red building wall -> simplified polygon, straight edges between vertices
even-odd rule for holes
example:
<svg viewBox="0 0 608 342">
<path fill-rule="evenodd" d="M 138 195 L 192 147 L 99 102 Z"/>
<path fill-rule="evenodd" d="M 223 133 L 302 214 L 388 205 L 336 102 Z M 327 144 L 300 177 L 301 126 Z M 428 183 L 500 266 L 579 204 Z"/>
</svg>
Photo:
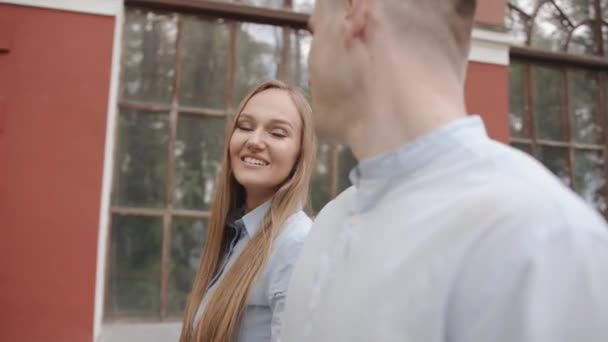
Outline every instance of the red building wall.
<svg viewBox="0 0 608 342">
<path fill-rule="evenodd" d="M 476 21 L 481 24 L 503 27 L 505 18 L 507 6 L 507 0 L 478 0 L 478 6 L 476 16 Z"/>
<path fill-rule="evenodd" d="M 466 96 L 468 113 L 480 115 L 483 119 L 489 135 L 495 139 L 505 143 L 509 143 L 509 119 L 508 115 L 509 107 L 509 89 L 508 66 L 470 62 L 466 84 Z"/>
<path fill-rule="evenodd" d="M 0 53 L 0 97 L 5 104 L 0 103 L 0 238 L 0 341 L 82 342 L 92 340 L 97 247 L 101 186 L 114 24 L 115 18 L 11 5 L 0 4 L 0 43 L 11 46 L 8 53 Z"/>
</svg>

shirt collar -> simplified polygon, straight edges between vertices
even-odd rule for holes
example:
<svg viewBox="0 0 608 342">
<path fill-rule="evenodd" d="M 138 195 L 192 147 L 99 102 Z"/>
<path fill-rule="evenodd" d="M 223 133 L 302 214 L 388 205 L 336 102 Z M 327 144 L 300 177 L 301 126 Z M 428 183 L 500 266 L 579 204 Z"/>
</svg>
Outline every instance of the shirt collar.
<svg viewBox="0 0 608 342">
<path fill-rule="evenodd" d="M 256 208 L 245 215 L 235 222 L 237 224 L 243 224 L 247 233 L 250 238 L 254 236 L 255 234 L 261 227 L 262 222 L 271 205 L 271 200 L 265 202 Z"/>
<path fill-rule="evenodd" d="M 353 185 L 358 188 L 364 182 L 368 180 L 385 179 L 398 175 L 403 176 L 415 171 L 438 156 L 456 148 L 465 146 L 483 139 L 487 139 L 487 134 L 481 118 L 477 116 L 469 116 L 449 123 L 403 146 L 395 151 L 366 160 L 362 161 L 350 172 L 349 177 Z"/>
</svg>

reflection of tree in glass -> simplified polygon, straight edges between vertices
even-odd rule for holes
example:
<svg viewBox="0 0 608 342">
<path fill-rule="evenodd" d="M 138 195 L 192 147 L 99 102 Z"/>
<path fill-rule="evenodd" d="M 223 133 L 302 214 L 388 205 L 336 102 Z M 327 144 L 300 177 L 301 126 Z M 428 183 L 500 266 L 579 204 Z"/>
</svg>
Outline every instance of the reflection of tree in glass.
<svg viewBox="0 0 608 342">
<path fill-rule="evenodd" d="M 539 146 L 537 150 L 538 158 L 543 164 L 561 180 L 563 184 L 567 186 L 571 186 L 570 171 L 568 165 L 568 150 L 565 148 L 552 147 L 544 146 Z"/>
<path fill-rule="evenodd" d="M 533 105 L 537 137 L 541 139 L 563 140 L 564 138 L 562 130 L 560 86 L 560 74 L 559 70 L 542 67 L 533 67 Z"/>
<path fill-rule="evenodd" d="M 512 63 L 509 68 L 510 72 L 509 76 L 510 82 L 510 112 L 509 116 L 510 120 L 510 131 L 512 136 L 517 137 L 523 137 L 528 134 L 524 130 L 525 119 L 524 121 L 524 111 L 525 107 L 524 102 L 524 91 L 523 87 L 524 65 L 515 63 Z"/>
<path fill-rule="evenodd" d="M 162 233 L 161 218 L 125 216 L 115 215 L 112 219 L 111 237 L 112 241 L 110 255 L 110 281 L 107 289 L 106 304 L 108 308 L 107 312 L 112 313 L 114 317 L 157 317 L 159 312 L 160 271 Z"/>
<path fill-rule="evenodd" d="M 602 128 L 599 123 L 598 112 L 596 106 L 599 88 L 596 73 L 579 70 L 570 70 L 568 73 L 569 97 L 571 106 L 571 111 L 573 127 L 573 137 L 574 141 L 582 143 L 600 143 L 602 140 Z"/>
<path fill-rule="evenodd" d="M 589 26 L 582 26 L 577 28 L 573 31 L 570 43 L 568 47 L 568 53 L 580 54 L 585 55 L 583 54 L 593 55 L 594 51 L 593 33 Z"/>
<path fill-rule="evenodd" d="M 223 109 L 226 104 L 226 96 L 228 72 L 228 58 L 229 32 L 228 25 L 222 20 L 214 20 L 184 16 L 181 23 L 182 41 L 180 54 L 181 60 L 181 71 L 180 104 L 184 106 L 192 106 L 208 108 Z"/>
<path fill-rule="evenodd" d="M 274 32 L 277 28 L 268 25 L 250 24 L 240 24 L 237 40 L 237 66 L 235 92 L 235 104 L 239 103 L 250 90 L 261 81 L 275 78 L 277 74 L 277 47 Z"/>
<path fill-rule="evenodd" d="M 329 185 L 330 167 L 330 144 L 323 142 L 319 142 L 317 150 L 317 162 L 311 181 L 311 204 L 314 214 L 317 214 L 320 210 L 330 199 Z"/>
<path fill-rule="evenodd" d="M 601 191 L 606 183 L 603 173 L 603 166 L 604 162 L 602 152 L 584 151 L 575 151 L 575 158 L 574 188 L 586 202 L 601 211 L 605 211 L 607 208 L 606 200 Z"/>
<path fill-rule="evenodd" d="M 507 27 L 510 29 L 514 42 L 520 45 L 525 45 L 527 41 L 527 33 L 528 23 L 523 15 L 515 10 L 511 10 L 508 14 L 505 21 Z"/>
<path fill-rule="evenodd" d="M 128 10 L 126 16 L 127 23 L 125 27 L 125 44 L 123 76 L 123 97 L 128 100 L 157 102 L 158 103 L 169 103 L 171 99 L 172 85 L 174 74 L 175 41 L 177 36 L 177 20 L 175 15 L 159 14 L 138 9 Z"/>
<path fill-rule="evenodd" d="M 564 23 L 560 17 L 554 15 L 555 9 L 553 4 L 546 2 L 539 10 L 534 24 L 532 29 L 531 44 L 536 47 L 552 50 L 560 50 L 561 46 L 564 46 L 567 38 L 566 29 L 563 27 Z"/>
<path fill-rule="evenodd" d="M 604 50 L 607 54 L 608 52 L 608 26 L 603 26 L 603 31 L 602 29 L 603 35 L 602 33 L 603 37 Z M 608 18 L 608 6 L 607 4 L 605 8 L 604 6 L 604 18 Z"/>
<path fill-rule="evenodd" d="M 506 22 L 519 43 L 539 48 L 579 54 L 600 54 L 595 42 L 601 44 L 603 40 L 600 33 L 595 33 L 593 20 L 595 20 L 594 0 L 509 0 L 510 12 Z M 602 0 L 601 5 L 603 13 L 600 18 L 608 18 L 607 0 Z M 604 30 L 607 25 L 603 24 Z"/>
<path fill-rule="evenodd" d="M 338 160 L 338 166 L 339 170 L 338 177 L 338 194 L 352 185 L 349 178 L 350 171 L 357 165 L 357 161 L 349 148 L 345 146 L 341 145 L 337 146 L 339 159 Z"/>
<path fill-rule="evenodd" d="M 308 31 L 299 30 L 295 32 L 294 37 L 292 41 L 293 45 L 292 52 L 294 73 L 293 71 L 294 78 L 293 83 L 307 92 L 309 91 L 308 86 L 308 58 L 310 47 L 312 37 Z"/>
<path fill-rule="evenodd" d="M 207 210 L 211 203 L 215 180 L 221 161 L 224 138 L 225 119 L 220 117 L 216 118 L 212 117 L 203 118 L 194 116 L 180 115 L 178 126 L 177 139 L 175 153 L 175 188 L 174 197 L 175 207 L 182 209 L 195 210 Z"/>
<path fill-rule="evenodd" d="M 168 136 L 168 114 L 143 112 L 122 112 L 119 117 L 119 136 L 116 166 L 116 185 L 114 202 L 119 205 L 135 207 L 148 207 L 156 208 L 164 206 L 166 163 Z"/>
<path fill-rule="evenodd" d="M 528 154 L 532 155 L 532 152 L 531 147 L 529 144 L 511 143 L 511 146 L 519 150 Z"/>
<path fill-rule="evenodd" d="M 182 218 L 175 218 L 173 223 L 171 249 L 171 271 L 169 285 L 169 315 L 173 317 L 182 317 L 187 295 L 189 294 L 196 272 L 198 269 L 200 257 L 205 240 L 206 230 L 206 221 Z"/>
</svg>

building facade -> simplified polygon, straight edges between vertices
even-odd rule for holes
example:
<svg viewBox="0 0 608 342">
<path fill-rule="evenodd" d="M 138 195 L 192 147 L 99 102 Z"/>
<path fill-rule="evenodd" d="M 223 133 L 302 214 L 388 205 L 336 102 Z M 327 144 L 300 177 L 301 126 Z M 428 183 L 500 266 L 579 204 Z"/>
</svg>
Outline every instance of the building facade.
<svg viewBox="0 0 608 342">
<path fill-rule="evenodd" d="M 306 24 L 313 0 L 257 0 L 237 1 L 187 0 L 13 0 L 0 2 L 0 157 L 0 226 L 4 236 L 0 241 L 0 305 L 2 309 L 0 341 L 161 341 L 175 339 L 179 331 L 179 321 L 204 240 L 208 211 L 227 121 L 248 89 L 263 79 L 278 78 L 305 88 L 308 83 L 306 62 L 311 39 Z M 578 0 L 567 6 L 552 0 L 480 1 L 466 86 L 468 112 L 481 115 L 491 137 L 533 154 L 600 211 L 605 212 L 605 119 L 608 105 L 607 76 L 608 7 L 603 0 Z M 315 211 L 349 185 L 347 174 L 355 163 L 347 148 L 322 142 L 312 188 L 312 207 Z"/>
</svg>

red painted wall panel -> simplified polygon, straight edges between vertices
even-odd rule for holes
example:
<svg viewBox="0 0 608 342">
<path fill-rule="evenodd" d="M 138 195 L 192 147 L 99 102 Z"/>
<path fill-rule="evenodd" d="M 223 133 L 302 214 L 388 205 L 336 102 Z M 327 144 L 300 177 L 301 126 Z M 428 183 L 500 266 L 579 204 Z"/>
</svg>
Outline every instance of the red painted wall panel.
<svg viewBox="0 0 608 342">
<path fill-rule="evenodd" d="M 0 341 L 26 341 L 67 342 L 92 340 L 99 211 L 114 24 L 114 18 L 52 10 L 0 4 L 0 22 L 11 28 L 11 48 L 8 54 L 0 54 L 0 97 L 4 98 L 4 128 L 0 135 L 0 304 Z"/>
<path fill-rule="evenodd" d="M 483 119 L 489 134 L 494 139 L 507 143 L 509 142 L 509 120 L 508 116 L 509 104 L 509 90 L 508 67 L 506 66 L 485 64 L 473 62 L 469 64 L 468 76 L 466 84 L 466 98 L 469 113 L 480 115 Z"/>
<path fill-rule="evenodd" d="M 478 0 L 478 7 L 477 11 L 476 20 L 478 23 L 495 26 L 503 26 L 506 14 L 507 6 L 507 0 Z"/>
</svg>

